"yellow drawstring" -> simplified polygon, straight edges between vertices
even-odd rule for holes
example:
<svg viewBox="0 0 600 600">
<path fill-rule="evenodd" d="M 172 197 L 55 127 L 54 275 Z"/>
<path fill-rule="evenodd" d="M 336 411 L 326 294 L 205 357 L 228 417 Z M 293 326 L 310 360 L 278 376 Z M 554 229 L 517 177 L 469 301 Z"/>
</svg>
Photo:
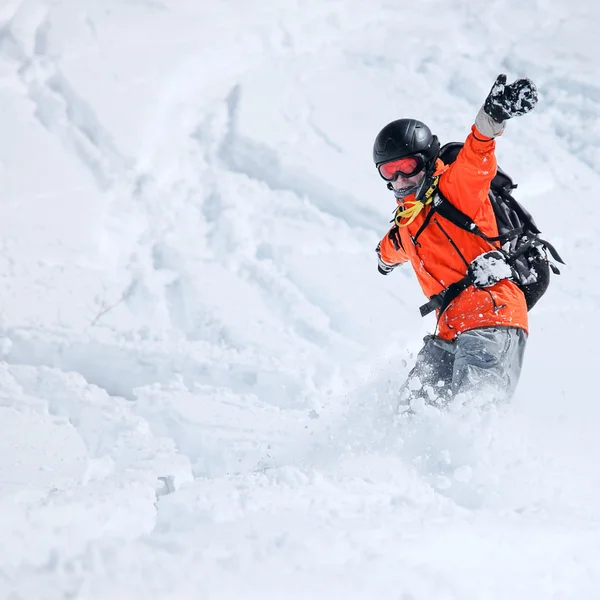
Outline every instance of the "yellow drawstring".
<svg viewBox="0 0 600 600">
<path fill-rule="evenodd" d="M 400 227 L 406 227 L 412 223 L 420 213 L 425 206 L 431 204 L 433 194 L 437 188 L 439 176 L 436 176 L 433 181 L 430 187 L 426 192 L 424 196 L 424 200 L 418 200 L 416 199 L 405 202 L 397 208 L 394 217 L 395 224 Z"/>
</svg>

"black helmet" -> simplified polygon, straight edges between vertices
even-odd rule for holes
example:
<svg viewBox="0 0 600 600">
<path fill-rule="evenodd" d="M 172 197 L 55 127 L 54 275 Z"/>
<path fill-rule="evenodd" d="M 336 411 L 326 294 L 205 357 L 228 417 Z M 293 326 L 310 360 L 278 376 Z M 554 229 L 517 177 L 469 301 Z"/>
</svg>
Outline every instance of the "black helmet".
<svg viewBox="0 0 600 600">
<path fill-rule="evenodd" d="M 433 135 L 428 126 L 416 119 L 399 119 L 388 124 L 380 131 L 376 138 L 373 149 L 373 160 L 376 167 L 386 162 L 408 156 L 421 156 L 428 172 L 433 172 L 440 146 L 437 136 Z"/>
</svg>

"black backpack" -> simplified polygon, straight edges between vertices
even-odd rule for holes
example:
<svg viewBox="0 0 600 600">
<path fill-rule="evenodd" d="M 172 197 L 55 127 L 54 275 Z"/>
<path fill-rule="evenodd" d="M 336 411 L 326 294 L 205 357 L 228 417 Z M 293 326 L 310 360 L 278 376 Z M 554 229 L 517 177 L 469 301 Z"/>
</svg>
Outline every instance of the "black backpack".
<svg viewBox="0 0 600 600">
<path fill-rule="evenodd" d="M 556 262 L 565 263 L 551 244 L 539 237 L 540 232 L 531 215 L 510 193 L 517 186 L 503 170 L 499 168 L 490 185 L 489 197 L 496 218 L 499 236 L 489 237 L 482 233 L 473 220 L 458 209 L 437 189 L 433 201 L 433 205 L 425 221 L 413 240 L 414 242 L 427 225 L 433 214 L 437 214 L 448 220 L 458 227 L 482 238 L 494 245 L 500 244 L 506 261 L 511 267 L 513 274 L 512 279 L 524 293 L 529 311 L 546 291 L 550 281 L 550 270 L 556 274 L 560 273 L 557 267 L 548 259 L 548 252 Z M 458 294 L 474 282 L 469 272 L 466 277 L 451 285 L 420 308 L 423 317 L 436 309 L 440 309 L 439 316 Z M 456 142 L 452 142 L 444 145 L 440 150 L 439 158 L 447 165 L 453 163 L 464 144 Z"/>
</svg>

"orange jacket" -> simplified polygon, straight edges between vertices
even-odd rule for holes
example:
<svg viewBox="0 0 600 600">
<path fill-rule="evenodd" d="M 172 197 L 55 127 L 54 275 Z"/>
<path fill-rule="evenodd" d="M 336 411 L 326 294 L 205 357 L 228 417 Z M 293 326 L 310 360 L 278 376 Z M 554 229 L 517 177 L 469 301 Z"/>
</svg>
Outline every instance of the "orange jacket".
<svg viewBox="0 0 600 600">
<path fill-rule="evenodd" d="M 416 245 L 411 241 L 431 209 L 430 205 L 425 207 L 413 222 L 404 228 L 394 225 L 380 243 L 378 252 L 382 261 L 388 265 L 396 265 L 410 261 L 425 295 L 429 298 L 465 276 L 468 264 L 479 255 L 491 249 L 492 245 L 476 235 L 463 230 L 436 214 L 419 237 Z M 474 220 L 483 233 L 490 237 L 497 236 L 498 232 L 493 209 L 488 197 L 488 193 L 491 181 L 496 174 L 495 141 L 487 139 L 474 126 L 455 162 L 448 166 L 438 160 L 435 174 L 440 175 L 439 188 L 443 195 L 455 206 Z M 462 332 L 479 327 L 508 326 L 527 330 L 528 323 L 526 302 L 523 294 L 516 284 L 508 280 L 502 280 L 491 287 L 480 289 L 470 286 L 457 297 L 442 314 L 438 324 L 440 337 L 451 340 Z"/>
</svg>

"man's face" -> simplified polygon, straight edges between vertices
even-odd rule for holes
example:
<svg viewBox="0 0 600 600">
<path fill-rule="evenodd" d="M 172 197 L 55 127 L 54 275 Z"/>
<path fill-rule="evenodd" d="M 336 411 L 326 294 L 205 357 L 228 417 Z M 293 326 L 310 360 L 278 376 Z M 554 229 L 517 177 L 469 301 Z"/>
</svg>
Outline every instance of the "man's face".
<svg viewBox="0 0 600 600">
<path fill-rule="evenodd" d="M 407 178 L 399 175 L 396 180 L 392 182 L 392 185 L 395 190 L 400 190 L 417 186 L 422 182 L 424 175 L 424 170 L 412 176 Z"/>
<path fill-rule="evenodd" d="M 423 157 L 419 154 L 402 157 L 383 163 L 378 166 L 379 173 L 383 179 L 387 181 L 397 199 L 401 201 L 405 197 L 417 192 L 419 188 L 424 180 L 426 172 L 426 167 Z"/>
<path fill-rule="evenodd" d="M 404 197 L 416 192 L 416 191 L 422 182 L 425 175 L 425 170 L 423 170 L 418 173 L 410 177 L 404 177 L 400 175 L 391 183 L 394 190 L 396 197 Z"/>
</svg>

